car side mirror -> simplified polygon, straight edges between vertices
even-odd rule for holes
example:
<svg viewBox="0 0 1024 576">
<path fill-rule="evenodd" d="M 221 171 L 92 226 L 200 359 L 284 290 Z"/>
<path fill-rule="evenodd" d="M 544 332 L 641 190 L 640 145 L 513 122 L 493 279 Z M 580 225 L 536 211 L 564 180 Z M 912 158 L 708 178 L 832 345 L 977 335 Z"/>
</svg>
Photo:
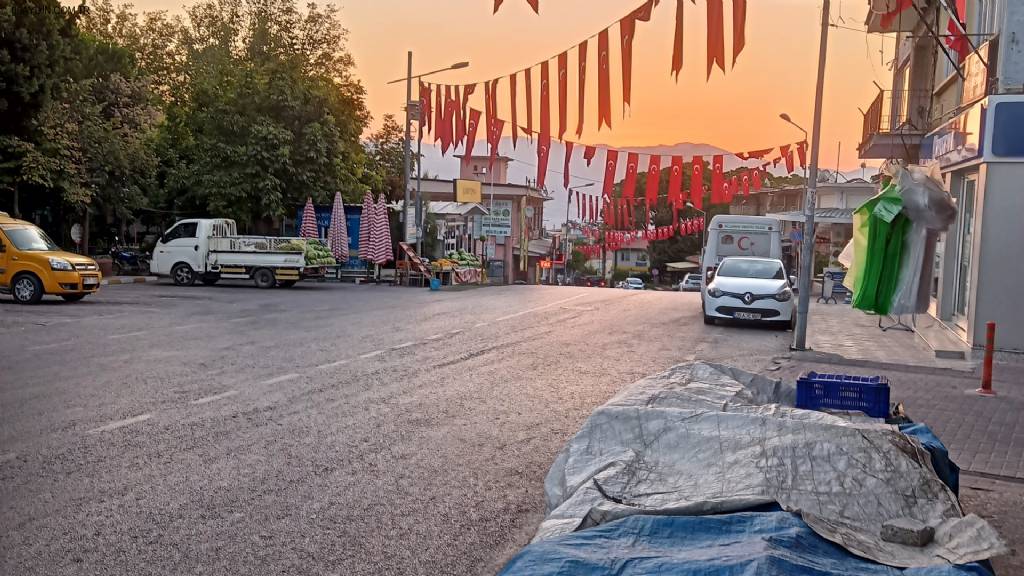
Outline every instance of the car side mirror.
<svg viewBox="0 0 1024 576">
<path fill-rule="evenodd" d="M 797 280 L 796 276 L 795 276 L 790 275 L 788 279 L 791 287 L 795 287 L 797 284 Z"/>
</svg>

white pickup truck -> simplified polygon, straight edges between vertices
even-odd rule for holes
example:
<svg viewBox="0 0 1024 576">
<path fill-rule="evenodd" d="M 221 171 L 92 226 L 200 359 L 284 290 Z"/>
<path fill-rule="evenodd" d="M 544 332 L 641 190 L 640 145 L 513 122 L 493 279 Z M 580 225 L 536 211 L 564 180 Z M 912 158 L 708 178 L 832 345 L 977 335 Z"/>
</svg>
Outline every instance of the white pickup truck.
<svg viewBox="0 0 1024 576">
<path fill-rule="evenodd" d="M 220 279 L 252 279 L 258 288 L 289 287 L 305 277 L 323 276 L 324 267 L 307 267 L 303 249 L 294 249 L 295 238 L 237 235 L 236 223 L 229 219 L 188 219 L 179 221 L 162 235 L 154 248 L 151 269 L 152 274 L 170 277 L 177 286 L 189 286 L 199 281 L 206 285 L 216 284 Z"/>
</svg>

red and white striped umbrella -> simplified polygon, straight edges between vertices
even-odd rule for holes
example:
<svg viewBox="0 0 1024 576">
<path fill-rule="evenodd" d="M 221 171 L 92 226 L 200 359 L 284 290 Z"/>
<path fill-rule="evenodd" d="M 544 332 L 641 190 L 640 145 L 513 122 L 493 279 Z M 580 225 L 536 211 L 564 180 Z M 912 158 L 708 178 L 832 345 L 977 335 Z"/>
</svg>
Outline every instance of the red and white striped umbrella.
<svg viewBox="0 0 1024 576">
<path fill-rule="evenodd" d="M 308 198 L 303 213 L 300 231 L 300 237 L 305 238 L 314 239 L 319 238 L 319 234 L 314 207 L 311 198 Z"/>
<path fill-rule="evenodd" d="M 371 242 L 373 245 L 373 261 L 377 264 L 383 264 L 394 259 L 392 249 L 392 244 L 390 230 L 390 222 L 386 200 L 383 194 L 380 194 L 376 208 L 376 214 L 373 223 L 373 230 L 371 236 Z"/>
<path fill-rule="evenodd" d="M 371 239 L 373 222 L 376 218 L 376 213 L 371 192 L 367 191 L 364 196 L 360 221 L 359 238 L 359 254 L 361 259 L 369 261 L 373 261 L 372 254 L 373 247 Z"/>
<path fill-rule="evenodd" d="M 336 192 L 332 209 L 331 223 L 328 232 L 328 237 L 329 247 L 332 254 L 339 263 L 343 263 L 347 261 L 349 256 L 349 243 L 346 218 L 345 214 L 343 201 L 340 192 Z"/>
</svg>

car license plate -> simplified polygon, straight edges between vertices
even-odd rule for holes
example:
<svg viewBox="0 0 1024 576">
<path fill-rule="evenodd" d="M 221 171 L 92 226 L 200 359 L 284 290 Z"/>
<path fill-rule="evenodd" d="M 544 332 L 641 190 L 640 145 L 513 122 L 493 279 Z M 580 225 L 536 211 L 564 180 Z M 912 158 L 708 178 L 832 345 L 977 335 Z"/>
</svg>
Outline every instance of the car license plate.
<svg viewBox="0 0 1024 576">
<path fill-rule="evenodd" d="M 756 313 L 744 312 L 736 312 L 734 316 L 736 319 L 745 320 L 757 320 L 761 319 L 761 314 Z"/>
<path fill-rule="evenodd" d="M 98 284 L 98 278 L 92 277 L 84 277 L 83 280 L 83 284 L 86 285 L 94 285 Z"/>
</svg>

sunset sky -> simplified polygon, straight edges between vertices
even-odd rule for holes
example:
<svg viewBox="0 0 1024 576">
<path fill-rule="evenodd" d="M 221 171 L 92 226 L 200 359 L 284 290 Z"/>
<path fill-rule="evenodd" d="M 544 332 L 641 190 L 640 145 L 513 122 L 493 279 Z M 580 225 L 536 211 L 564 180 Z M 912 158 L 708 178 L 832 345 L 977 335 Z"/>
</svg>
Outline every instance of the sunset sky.
<svg viewBox="0 0 1024 576">
<path fill-rule="evenodd" d="M 591 43 L 587 129 L 580 141 L 624 147 L 688 142 L 709 144 L 735 151 L 764 148 L 801 139 L 800 132 L 777 118 L 784 111 L 810 130 L 813 105 L 821 0 L 751 0 L 748 12 L 747 45 L 736 66 L 725 75 L 716 69 L 709 83 L 705 81 L 706 27 L 705 3 L 688 4 L 684 69 L 678 84 L 669 76 L 675 2 L 663 1 L 649 23 L 638 23 L 634 46 L 633 99 L 631 113 L 623 119 L 620 99 L 618 49 L 612 48 L 613 130 L 596 131 L 596 42 Z M 640 0 L 541 0 L 541 15 L 534 14 L 523 0 L 507 0 L 498 14 L 492 15 L 492 0 L 350 0 L 336 3 L 350 35 L 349 48 L 355 58 L 376 123 L 384 112 L 400 113 L 405 85 L 386 85 L 386 81 L 404 76 L 406 50 L 413 50 L 418 73 L 463 60 L 471 61 L 471 68 L 433 76 L 435 82 L 466 83 L 491 79 L 530 66 L 577 44 L 641 4 Z M 866 109 L 877 92 L 873 81 L 889 88 L 893 40 L 842 28 L 831 28 L 823 130 L 822 166 L 834 168 L 839 145 L 842 141 L 842 170 L 860 167 L 856 151 L 862 123 L 858 107 Z M 862 30 L 867 7 L 866 0 L 833 0 L 833 23 Z M 181 11 L 181 0 L 137 0 L 136 9 Z M 731 63 L 730 2 L 726 2 L 727 60 Z M 500 93 L 507 102 L 508 83 L 504 80 Z M 619 34 L 615 26 L 611 31 L 614 46 Z M 575 94 L 574 80 L 570 80 L 569 95 Z"/>
</svg>

